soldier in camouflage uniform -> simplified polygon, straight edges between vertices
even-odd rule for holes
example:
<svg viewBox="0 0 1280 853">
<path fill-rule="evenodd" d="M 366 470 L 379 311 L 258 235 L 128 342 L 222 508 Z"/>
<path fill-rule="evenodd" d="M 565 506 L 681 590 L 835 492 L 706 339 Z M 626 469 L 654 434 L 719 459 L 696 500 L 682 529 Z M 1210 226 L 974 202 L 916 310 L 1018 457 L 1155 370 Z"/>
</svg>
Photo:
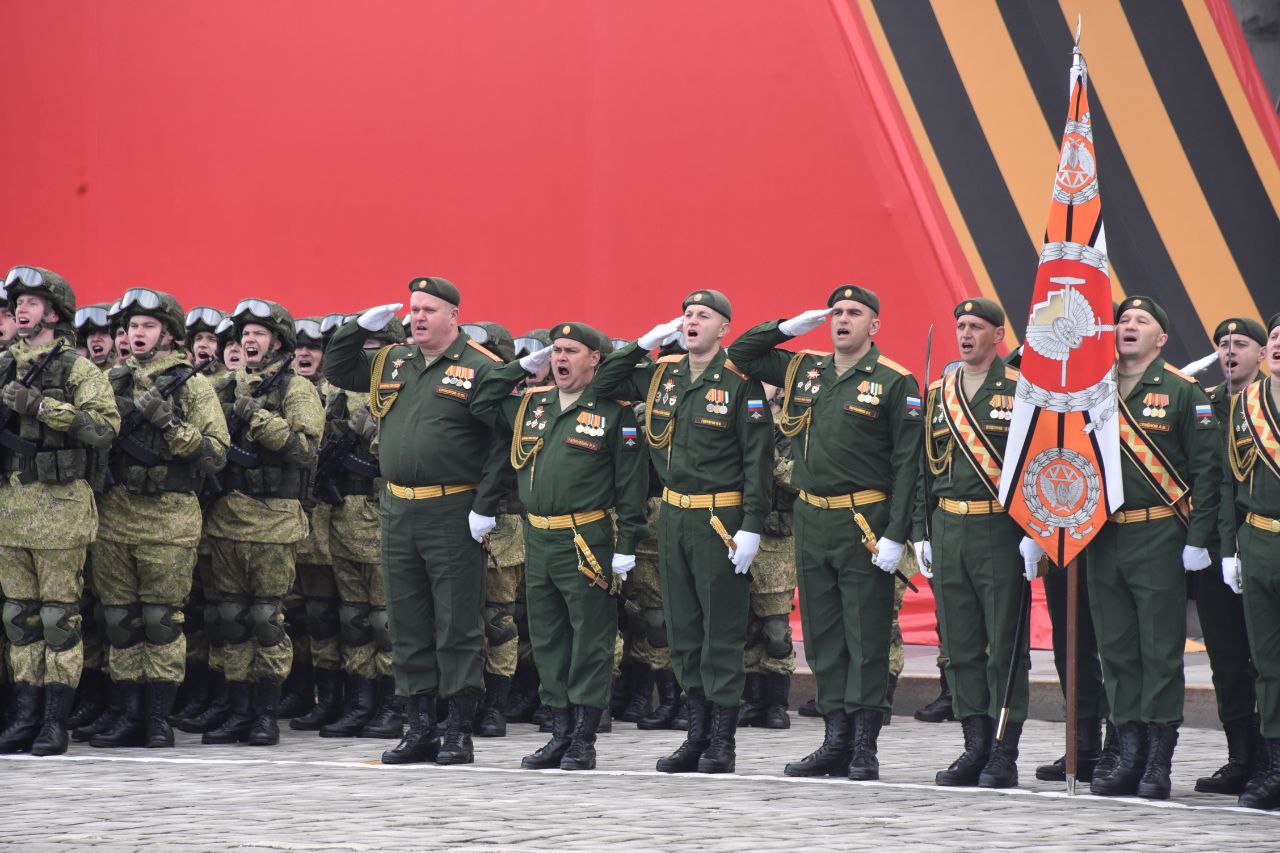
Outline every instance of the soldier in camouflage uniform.
<svg viewBox="0 0 1280 853">
<path fill-rule="evenodd" d="M 13 313 L 4 299 L 0 298 L 0 354 L 6 351 L 17 336 L 17 324 L 14 318 Z M 7 652 L 4 633 L 0 630 L 0 709 L 8 710 L 9 704 L 9 689 L 11 681 L 7 665 Z M 0 594 L 0 605 L 3 605 L 3 596 Z"/>
<path fill-rule="evenodd" d="M 231 712 L 221 726 L 204 734 L 202 742 L 213 744 L 247 741 L 250 745 L 274 745 L 280 739 L 276 715 L 282 683 L 292 663 L 292 646 L 283 626 L 283 599 L 293 584 L 298 545 L 309 533 L 300 498 L 309 493 L 324 421 L 324 411 L 312 382 L 295 375 L 283 362 L 296 343 L 293 319 L 281 305 L 258 299 L 243 299 L 231 316 L 244 350 L 245 363 L 219 391 L 232 440 L 221 484 L 226 492 L 212 504 L 206 524 L 212 550 L 212 587 L 220 598 L 220 625 L 224 635 L 224 668 Z M 263 382 L 275 383 L 266 394 L 259 393 Z"/>
<path fill-rule="evenodd" d="M 33 755 L 64 754 L 68 741 L 65 723 L 83 666 L 79 604 L 86 548 L 98 531 L 96 507 L 87 477 L 92 451 L 110 445 L 120 422 L 108 380 L 91 362 L 68 349 L 56 354 L 29 386 L 19 381 L 35 363 L 66 341 L 57 337 L 55 323 L 71 323 L 75 310 L 74 292 L 62 277 L 46 269 L 25 266 L 12 268 L 5 280 L 5 297 L 18 325 L 18 338 L 0 358 L 0 401 L 7 411 L 0 450 L 0 588 L 4 598 L 3 619 L 14 686 L 10 720 L 0 736 L 0 753 L 30 750 Z"/>
<path fill-rule="evenodd" d="M 102 605 L 111 676 L 122 699 L 120 712 L 113 724 L 89 738 L 94 747 L 140 746 L 172 748 L 174 740 L 168 717 L 184 671 L 183 607 L 189 594 L 201 526 L 199 498 L 205 475 L 222 469 L 228 441 L 226 424 L 213 389 L 205 377 L 193 374 L 185 352 L 174 343 L 186 332 L 181 307 L 173 297 L 158 291 L 133 287 L 121 299 L 121 318 L 129 332 L 132 356 L 107 374 L 123 417 L 143 418 L 134 432 L 118 441 L 111 456 L 108 483 L 101 507 L 98 539 L 92 546 L 95 588 Z"/>
</svg>

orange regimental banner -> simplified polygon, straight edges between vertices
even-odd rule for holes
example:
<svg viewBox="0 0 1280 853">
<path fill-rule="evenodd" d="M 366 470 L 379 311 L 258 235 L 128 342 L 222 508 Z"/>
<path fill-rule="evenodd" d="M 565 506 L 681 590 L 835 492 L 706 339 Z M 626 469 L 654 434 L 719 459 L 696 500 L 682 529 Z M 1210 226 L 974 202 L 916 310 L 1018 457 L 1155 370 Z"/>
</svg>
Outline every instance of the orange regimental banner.
<svg viewBox="0 0 1280 853">
<path fill-rule="evenodd" d="M 1123 501 L 1114 360 L 1114 332 L 1109 274 L 1087 87 L 1087 71 L 1081 52 L 1076 47 L 1070 72 L 1070 96 L 1046 235 L 1037 272 L 1000 483 L 1000 501 L 1057 565 L 1066 567 Z"/>
</svg>

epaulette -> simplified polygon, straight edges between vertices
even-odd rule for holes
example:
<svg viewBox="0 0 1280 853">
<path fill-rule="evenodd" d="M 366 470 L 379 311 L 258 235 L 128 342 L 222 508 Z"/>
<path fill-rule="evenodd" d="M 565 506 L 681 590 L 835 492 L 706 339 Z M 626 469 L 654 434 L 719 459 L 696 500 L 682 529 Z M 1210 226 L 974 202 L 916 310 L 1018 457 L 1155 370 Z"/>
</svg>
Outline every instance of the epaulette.
<svg viewBox="0 0 1280 853">
<path fill-rule="evenodd" d="M 831 352 L 809 349 L 803 349 L 805 350 L 800 350 L 795 354 L 806 355 L 822 358 L 831 355 Z"/>
<path fill-rule="evenodd" d="M 623 407 L 632 407 L 632 401 L 619 399 L 615 399 L 614 402 Z"/>
<path fill-rule="evenodd" d="M 526 394 L 537 393 L 553 390 L 556 386 L 552 384 L 549 385 L 526 387 L 525 392 Z"/>
<path fill-rule="evenodd" d="M 471 339 L 468 339 L 467 344 L 492 360 L 499 363 L 503 363 L 503 359 L 482 345 Z"/>
<path fill-rule="evenodd" d="M 660 357 L 657 361 L 664 364 L 675 363 L 682 361 L 687 357 L 687 354 L 678 353 L 680 354 L 671 354 Z"/>
<path fill-rule="evenodd" d="M 940 378 L 931 383 L 927 389 L 931 391 L 941 389 L 943 385 L 944 380 Z"/>
<path fill-rule="evenodd" d="M 1166 362 L 1164 365 L 1164 369 L 1169 372 L 1192 384 L 1198 384 L 1198 380 L 1194 377 L 1185 373 L 1179 369 Z"/>
<path fill-rule="evenodd" d="M 1005 379 L 1008 380 L 1014 381 L 1018 380 L 1020 374 L 1017 368 L 1006 365 L 1005 368 Z"/>
<path fill-rule="evenodd" d="M 879 354 L 878 363 L 901 375 L 908 376 L 912 374 L 907 368 L 888 358 L 884 354 Z"/>
<path fill-rule="evenodd" d="M 749 377 L 738 368 L 730 359 L 726 359 L 724 363 L 724 368 L 736 375 L 741 379 L 749 381 Z"/>
</svg>

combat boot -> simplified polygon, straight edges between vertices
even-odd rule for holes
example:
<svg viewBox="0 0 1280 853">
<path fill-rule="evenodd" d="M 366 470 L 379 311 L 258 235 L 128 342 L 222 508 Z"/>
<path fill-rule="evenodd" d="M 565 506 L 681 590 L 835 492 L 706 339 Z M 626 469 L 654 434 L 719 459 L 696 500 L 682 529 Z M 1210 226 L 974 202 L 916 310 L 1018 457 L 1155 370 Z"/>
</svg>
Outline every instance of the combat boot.
<svg viewBox="0 0 1280 853">
<path fill-rule="evenodd" d="M 491 673 L 486 670 L 484 674 L 485 686 L 485 696 L 480 710 L 475 733 L 479 737 L 504 737 L 506 733 L 506 719 L 503 710 L 506 706 L 512 682 L 510 677 Z"/>
<path fill-rule="evenodd" d="M 255 715 L 246 739 L 247 743 L 252 746 L 272 746 L 279 743 L 279 733 L 277 710 L 281 702 L 282 682 L 278 679 L 266 677 L 259 679 L 253 687 L 255 707 Z"/>
<path fill-rule="evenodd" d="M 790 676 L 781 674 L 769 674 L 764 677 L 764 689 L 763 698 L 764 706 L 759 725 L 764 728 L 778 730 L 789 729 L 791 724 L 788 713 L 789 704 Z"/>
<path fill-rule="evenodd" d="M 210 704 L 211 672 L 204 662 L 187 659 L 183 686 L 183 694 L 181 704 L 177 705 L 169 717 L 170 724 L 180 728 L 183 722 L 200 715 Z"/>
<path fill-rule="evenodd" d="M 107 709 L 94 720 L 73 730 L 71 736 L 75 742 L 87 742 L 95 735 L 114 727 L 123 710 L 124 694 L 120 688 L 118 682 L 108 679 L 107 686 Z"/>
<path fill-rule="evenodd" d="M 367 738 L 398 739 L 402 737 L 404 725 L 403 700 L 395 694 L 395 685 L 393 676 L 382 676 L 377 681 L 381 701 L 374 715 L 358 733 L 356 737 Z"/>
<path fill-rule="evenodd" d="M 1172 758 L 1178 738 L 1178 724 L 1167 724 L 1147 723 L 1147 753 L 1144 771 L 1135 791 L 1139 797 L 1151 799 L 1168 799 L 1171 792 L 1171 768 Z"/>
<path fill-rule="evenodd" d="M 1257 717 L 1223 722 L 1228 751 L 1228 761 L 1211 776 L 1198 778 L 1195 784 L 1195 791 L 1201 793 L 1231 795 L 1237 796 L 1243 792 L 1254 770 L 1255 742 L 1259 736 Z"/>
<path fill-rule="evenodd" d="M 939 666 L 941 692 L 935 699 L 924 707 L 916 711 L 914 715 L 915 719 L 923 722 L 936 723 L 954 720 L 953 698 L 944 667 Z"/>
<path fill-rule="evenodd" d="M 965 751 L 945 770 L 936 773 L 935 784 L 941 786 L 973 786 L 978 784 L 981 773 L 990 756 L 991 746 L 991 733 L 990 718 L 984 714 L 967 716 L 961 720 Z"/>
<path fill-rule="evenodd" d="M 1077 721 L 1076 739 L 1076 777 L 1079 782 L 1090 782 L 1100 758 L 1101 740 L 1101 721 L 1096 718 L 1082 718 Z M 1034 776 L 1040 781 L 1061 782 L 1066 780 L 1066 764 L 1065 755 L 1051 763 L 1038 766 Z"/>
<path fill-rule="evenodd" d="M 601 716 L 596 728 L 596 733 L 599 734 L 612 733 L 612 716 L 604 712 Z"/>
<path fill-rule="evenodd" d="M 75 689 L 69 685 L 58 683 L 47 683 L 44 689 L 44 707 L 43 720 L 40 730 L 31 744 L 30 754 L 34 756 L 52 756 L 66 753 L 69 743 L 66 721 L 74 701 Z"/>
<path fill-rule="evenodd" d="M 0 734 L 0 753 L 5 754 L 23 752 L 29 750 L 41 727 L 43 690 L 26 682 L 15 682 L 12 686 L 12 696 L 11 707 L 6 727 Z"/>
<path fill-rule="evenodd" d="M 343 671 L 327 669 L 314 670 L 317 700 L 308 712 L 290 720 L 289 725 L 291 729 L 302 731 L 317 731 L 341 718 L 345 713 L 343 684 L 346 679 Z M 346 701 L 350 702 L 350 697 L 346 697 Z"/>
<path fill-rule="evenodd" d="M 689 696 L 682 694 L 676 713 L 672 720 L 671 728 L 678 730 L 685 730 L 689 729 L 690 719 Z"/>
<path fill-rule="evenodd" d="M 610 688 L 609 717 L 620 717 L 626 707 L 630 697 L 630 686 L 636 667 L 635 663 L 627 662 L 620 666 L 619 675 L 611 679 Z"/>
<path fill-rule="evenodd" d="M 347 678 L 346 709 L 344 714 L 336 720 L 319 728 L 319 735 L 326 738 L 347 737 L 355 737 L 366 724 L 371 720 L 377 709 L 376 698 L 376 686 L 373 679 L 352 675 Z"/>
<path fill-rule="evenodd" d="M 739 725 L 743 727 L 754 727 L 763 724 L 765 705 L 765 676 L 761 673 L 746 673 L 739 713 Z"/>
<path fill-rule="evenodd" d="M 814 718 L 823 716 L 816 708 L 816 698 L 810 698 L 800 705 L 797 712 L 800 716 Z"/>
<path fill-rule="evenodd" d="M 652 698 L 654 687 L 654 673 L 647 664 L 637 664 L 632 671 L 629 696 L 628 701 L 619 718 L 624 722 L 637 723 L 651 713 L 652 707 Z"/>
<path fill-rule="evenodd" d="M 1253 770 L 1245 787 L 1246 792 L 1260 783 L 1270 770 L 1270 761 L 1268 749 L 1268 742 L 1258 730 L 1253 746 L 1252 757 Z"/>
<path fill-rule="evenodd" d="M 220 727 L 230 715 L 230 703 L 226 678 L 223 671 L 211 669 L 209 675 L 209 704 L 199 713 L 179 720 L 173 725 L 180 730 L 189 733 L 204 733 Z"/>
<path fill-rule="evenodd" d="M 687 726 L 688 732 L 686 738 L 672 754 L 658 760 L 656 767 L 659 772 L 674 773 L 689 773 L 697 771 L 700 758 L 709 747 L 709 726 L 711 709 L 705 701 L 694 697 L 686 697 L 685 702 L 688 715 Z"/>
<path fill-rule="evenodd" d="M 1238 805 L 1248 808 L 1271 810 L 1280 807 L 1280 739 L 1272 738 L 1266 740 L 1267 770 L 1251 782 L 1238 799 Z"/>
<path fill-rule="evenodd" d="M 396 747 L 383 752 L 381 759 L 383 764 L 403 764 L 433 762 L 436 758 L 440 747 L 440 740 L 435 721 L 436 699 L 435 694 L 415 694 L 405 699 L 407 729 L 403 737 Z"/>
<path fill-rule="evenodd" d="M 654 673 L 658 696 L 658 704 L 651 713 L 637 722 L 637 728 L 644 730 L 672 729 L 672 722 L 679 707 L 679 686 L 671 669 L 662 669 Z"/>
<path fill-rule="evenodd" d="M 871 709 L 860 709 L 852 715 L 852 727 L 853 731 L 851 757 L 847 770 L 847 775 L 850 780 L 861 781 L 873 781 L 879 779 L 878 746 L 878 735 L 883 724 L 884 712 Z"/>
<path fill-rule="evenodd" d="M 169 717 L 179 686 L 176 682 L 162 681 L 153 681 L 147 683 L 147 711 L 145 719 L 145 746 L 149 748 L 172 748 L 174 744 L 174 734 Z"/>
<path fill-rule="evenodd" d="M 596 766 L 596 752 L 595 748 L 596 734 L 599 724 L 599 718 L 603 713 L 603 709 L 580 705 L 574 707 L 574 726 L 570 736 L 570 744 L 560 761 L 559 768 L 563 770 L 593 770 Z"/>
<path fill-rule="evenodd" d="M 1103 773 L 1102 762 L 1096 767 L 1090 789 L 1093 794 L 1104 796 L 1130 796 L 1135 794 L 1146 767 L 1147 737 L 1146 728 L 1142 723 L 1130 722 L 1117 727 L 1115 741 L 1115 761 L 1109 772 Z"/>
<path fill-rule="evenodd" d="M 519 664 L 513 678 L 508 702 L 504 710 L 506 721 L 515 723 L 529 723 L 539 704 L 539 678 L 536 668 L 530 663 Z"/>
<path fill-rule="evenodd" d="M 143 746 L 146 739 L 146 726 L 143 713 L 144 695 L 144 685 L 138 681 L 118 681 L 115 686 L 122 699 L 120 711 L 111 727 L 96 733 L 89 739 L 90 746 L 98 748 L 129 747 Z"/>
<path fill-rule="evenodd" d="M 801 777 L 838 776 L 848 772 L 852 751 L 852 718 L 843 710 L 837 710 L 824 716 L 825 731 L 823 741 L 819 748 L 798 761 L 785 764 L 784 774 L 788 776 Z"/>
<path fill-rule="evenodd" d="M 538 731 L 548 733 L 552 731 L 552 709 L 548 706 L 540 703 L 531 716 L 531 722 L 538 727 Z"/>
<path fill-rule="evenodd" d="M 571 745 L 570 735 L 572 723 L 572 718 L 569 709 L 549 708 L 552 727 L 552 737 L 544 746 L 522 759 L 521 768 L 535 770 L 559 768 L 562 759 Z"/>
<path fill-rule="evenodd" d="M 988 761 L 981 771 L 978 782 L 979 787 L 1000 789 L 1018 787 L 1017 761 L 1019 754 L 1019 743 L 1023 728 L 1023 722 L 1008 720 L 1006 724 L 1003 738 L 994 742 Z"/>
<path fill-rule="evenodd" d="M 1106 776 L 1114 772 L 1119 760 L 1119 746 L 1116 728 L 1110 719 L 1105 719 L 1105 733 L 1101 753 L 1098 761 L 1093 770 L 1093 777 Z"/>
<path fill-rule="evenodd" d="M 254 722 L 253 713 L 253 685 L 248 682 L 227 680 L 226 689 L 228 709 L 223 722 L 216 727 L 204 732 L 201 741 L 204 745 L 231 744 L 245 741 Z"/>
<path fill-rule="evenodd" d="M 311 664 L 294 664 L 284 682 L 282 688 L 282 698 L 276 710 L 276 718 L 281 719 L 293 719 L 307 714 L 315 706 L 316 694 L 315 684 L 317 671 Z M 338 670 L 328 670 L 332 672 L 341 672 Z"/>
<path fill-rule="evenodd" d="M 701 773 L 717 774 L 734 772 L 736 761 L 736 730 L 739 709 L 737 705 L 730 707 L 711 705 L 710 743 L 698 760 L 697 771 Z"/>
<path fill-rule="evenodd" d="M 436 760 L 436 764 L 445 765 L 469 764 L 474 762 L 474 755 L 472 737 L 474 720 L 476 715 L 477 697 L 472 694 L 460 694 L 449 698 L 449 715 L 446 728 Z"/>
<path fill-rule="evenodd" d="M 76 694 L 76 700 L 66 724 L 69 729 L 76 729 L 93 722 L 107 710 L 108 680 L 106 674 L 101 669 L 84 669 Z"/>
<path fill-rule="evenodd" d="M 889 710 L 883 712 L 883 718 L 882 725 L 887 726 L 891 725 L 892 719 L 892 710 L 894 698 L 899 679 L 899 676 L 890 674 L 886 692 L 886 703 L 889 707 Z"/>
</svg>

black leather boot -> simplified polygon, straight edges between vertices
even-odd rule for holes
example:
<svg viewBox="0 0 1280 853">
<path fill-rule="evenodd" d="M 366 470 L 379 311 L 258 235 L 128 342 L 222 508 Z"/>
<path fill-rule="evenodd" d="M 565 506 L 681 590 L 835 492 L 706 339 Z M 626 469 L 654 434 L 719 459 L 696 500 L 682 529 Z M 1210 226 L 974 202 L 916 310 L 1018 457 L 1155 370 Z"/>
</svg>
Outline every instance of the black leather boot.
<svg viewBox="0 0 1280 853">
<path fill-rule="evenodd" d="M 537 671 L 532 663 L 518 664 L 512 683 L 508 703 L 503 711 L 508 723 L 529 723 L 539 704 L 539 679 Z"/>
<path fill-rule="evenodd" d="M 610 717 L 620 717 L 628 702 L 630 694 L 630 684 L 636 668 L 635 664 L 627 661 L 620 666 L 619 675 L 611 679 L 610 689 L 609 712 Z"/>
<path fill-rule="evenodd" d="M 676 713 L 672 720 L 671 728 L 677 730 L 688 730 L 690 718 L 689 698 L 682 694 L 677 709 Z"/>
<path fill-rule="evenodd" d="M 177 682 L 153 681 L 146 684 L 146 711 L 144 720 L 145 734 L 144 745 L 149 748 L 172 748 L 174 744 L 174 734 L 169 717 L 179 686 Z"/>
<path fill-rule="evenodd" d="M 397 746 L 383 752 L 381 760 L 385 764 L 404 764 L 434 762 L 440 749 L 440 739 L 436 724 L 436 696 L 432 694 L 416 694 L 405 699 L 406 721 L 407 728 L 403 737 Z"/>
<path fill-rule="evenodd" d="M 977 786 L 982 771 L 990 757 L 991 745 L 991 720 L 984 714 L 965 717 L 961 721 L 964 744 L 964 751 L 948 768 L 936 774 L 935 783 L 940 786 Z"/>
<path fill-rule="evenodd" d="M 1091 782 L 1095 768 L 1100 758 L 1101 745 L 1101 721 L 1096 718 L 1081 718 L 1077 721 L 1076 744 L 1076 754 L 1077 758 L 1076 777 L 1079 782 Z M 1062 782 L 1066 780 L 1066 768 L 1065 755 L 1053 762 L 1036 767 L 1035 778 L 1041 781 Z"/>
<path fill-rule="evenodd" d="M 924 707 L 916 711 L 914 715 L 915 719 L 923 722 L 936 723 L 954 720 L 954 715 L 952 695 L 944 667 L 939 666 L 941 692 L 935 699 Z"/>
<path fill-rule="evenodd" d="M 376 686 L 373 679 L 349 675 L 346 682 L 345 711 L 339 718 L 319 728 L 319 735 L 326 738 L 347 737 L 355 737 L 372 718 L 377 709 L 376 694 Z"/>
<path fill-rule="evenodd" d="M 878 746 L 878 736 L 883 723 L 884 713 L 876 710 L 862 709 L 852 714 L 852 726 L 853 732 L 851 757 L 847 770 L 847 775 L 850 780 L 861 781 L 873 781 L 879 779 Z"/>
<path fill-rule="evenodd" d="M 494 674 L 486 670 L 484 674 L 485 686 L 485 696 L 480 710 L 475 732 L 476 736 L 489 738 L 504 737 L 507 729 L 504 709 L 507 703 L 512 681 L 511 677 Z"/>
<path fill-rule="evenodd" d="M 436 764 L 447 765 L 468 764 L 474 761 L 472 734 L 478 699 L 474 694 L 460 694 L 449 699 L 449 715 L 446 728 L 436 760 Z"/>
<path fill-rule="evenodd" d="M 1019 743 L 1023 728 L 1023 722 L 1010 720 L 1006 722 L 1004 739 L 994 741 L 988 761 L 980 773 L 978 784 L 984 788 L 1012 788 L 1018 786 L 1017 761 L 1019 754 Z"/>
<path fill-rule="evenodd" d="M 603 713 L 603 709 L 580 705 L 574 707 L 574 724 L 570 737 L 570 744 L 560 761 L 559 767 L 563 770 L 594 770 L 596 765 L 595 741 L 600 717 Z"/>
<path fill-rule="evenodd" d="M 1249 808 L 1270 810 L 1280 807 L 1280 739 L 1266 739 L 1267 770 L 1250 783 L 1238 800 L 1238 805 Z"/>
<path fill-rule="evenodd" d="M 279 743 L 279 732 L 277 710 L 281 702 L 282 684 L 280 680 L 268 677 L 259 679 L 253 686 L 255 713 L 246 741 L 250 746 L 272 746 Z"/>
<path fill-rule="evenodd" d="M 107 709 L 92 721 L 73 730 L 71 736 L 75 742 L 87 742 L 95 735 L 114 727 L 124 707 L 124 693 L 115 681 L 108 679 L 107 684 Z"/>
<path fill-rule="evenodd" d="M 816 707 L 816 698 L 810 698 L 799 706 L 797 712 L 799 716 L 814 718 L 822 716 Z"/>
<path fill-rule="evenodd" d="M 892 719 L 892 708 L 895 694 L 899 679 L 899 676 L 891 674 L 889 677 L 886 693 L 886 701 L 889 706 L 890 710 L 883 712 L 883 726 L 891 725 Z"/>
<path fill-rule="evenodd" d="M 1096 768 L 1090 789 L 1093 794 L 1104 796 L 1131 796 L 1135 794 L 1146 767 L 1147 737 L 1146 726 L 1137 722 L 1130 722 L 1117 727 L 1115 741 L 1116 757 L 1114 766 L 1109 773 L 1101 774 L 1102 763 Z"/>
<path fill-rule="evenodd" d="M 1116 728 L 1110 719 L 1106 719 L 1104 727 L 1105 734 L 1099 759 L 1094 768 L 1093 777 L 1106 776 L 1114 772 L 1119 760 L 1119 742 Z"/>
<path fill-rule="evenodd" d="M 170 724 L 180 728 L 183 722 L 199 715 L 207 708 L 211 700 L 211 673 L 206 663 L 188 659 L 183 683 L 181 704 L 176 704 L 169 717 Z"/>
<path fill-rule="evenodd" d="M 632 671 L 628 701 L 619 718 L 624 722 L 637 723 L 652 712 L 652 699 L 654 688 L 654 673 L 647 664 L 637 664 Z"/>
<path fill-rule="evenodd" d="M 710 708 L 704 700 L 686 696 L 685 703 L 688 715 L 688 733 L 686 739 L 672 754 L 658 760 L 656 767 L 659 772 L 674 773 L 689 773 L 697 771 L 700 758 L 709 746 Z"/>
<path fill-rule="evenodd" d="M 1258 736 L 1258 722 L 1256 718 L 1246 718 L 1222 723 L 1227 743 L 1228 761 L 1211 776 L 1198 778 L 1195 784 L 1195 792 L 1238 796 L 1243 792 L 1254 770 L 1255 743 Z"/>
<path fill-rule="evenodd" d="M 658 703 L 651 713 L 637 722 L 637 728 L 644 730 L 672 729 L 672 722 L 679 707 L 679 686 L 671 669 L 663 669 L 655 672 L 653 676 L 657 687 Z"/>
<path fill-rule="evenodd" d="M 342 670 L 318 669 L 313 671 L 317 700 L 307 712 L 290 720 L 289 725 L 291 729 L 302 731 L 318 731 L 323 727 L 333 723 L 343 716 L 347 709 L 344 706 L 344 683 L 347 679 Z"/>
<path fill-rule="evenodd" d="M 101 669 L 84 669 L 76 693 L 76 700 L 66 724 L 69 729 L 76 729 L 91 723 L 107 710 L 108 678 Z"/>
<path fill-rule="evenodd" d="M 253 686 L 250 682 L 236 681 L 226 681 L 227 712 L 222 723 L 215 727 L 204 732 L 201 742 L 206 745 L 231 744 L 245 741 L 254 722 L 253 713 Z"/>
<path fill-rule="evenodd" d="M 69 685 L 58 683 L 47 683 L 44 689 L 44 707 L 42 724 L 30 748 L 30 754 L 34 756 L 52 756 L 66 753 L 69 743 L 66 721 L 74 701 L 75 689 Z"/>
<path fill-rule="evenodd" d="M 549 708 L 550 720 L 552 726 L 551 739 L 542 747 L 522 759 L 521 768 L 534 770 L 559 768 L 561 760 L 571 745 L 570 731 L 573 724 L 570 709 Z"/>
<path fill-rule="evenodd" d="M 736 730 L 739 709 L 737 705 L 730 707 L 711 705 L 710 743 L 698 761 L 697 771 L 701 773 L 717 774 L 734 772 L 736 761 Z"/>
<path fill-rule="evenodd" d="M 378 707 L 373 716 L 358 733 L 357 738 L 400 739 L 403 735 L 405 716 L 403 712 L 404 700 L 396 695 L 393 676 L 383 676 L 377 679 L 377 687 L 380 699 Z"/>
<path fill-rule="evenodd" d="M 759 725 L 764 728 L 778 730 L 789 729 L 791 724 L 788 712 L 789 704 L 789 695 L 791 680 L 790 676 L 779 674 L 769 674 L 764 677 L 763 709 Z"/>
<path fill-rule="evenodd" d="M 189 733 L 203 733 L 221 725 L 229 714 L 229 701 L 227 693 L 227 683 L 223 671 L 210 669 L 208 682 L 209 686 L 208 703 L 202 711 L 191 716 L 178 719 L 173 723 L 176 729 Z"/>
<path fill-rule="evenodd" d="M 761 673 L 746 673 L 739 713 L 739 724 L 743 727 L 755 727 L 763 724 L 763 720 L 765 708 L 765 676 Z"/>
<path fill-rule="evenodd" d="M 144 701 L 144 685 L 137 681 L 118 681 L 115 686 L 122 699 L 121 709 L 112 726 L 93 735 L 89 741 L 90 746 L 98 748 L 127 747 L 138 747 L 144 745 L 146 738 L 146 726 L 143 709 Z"/>
<path fill-rule="evenodd" d="M 11 691 L 11 708 L 5 729 L 0 732 L 0 752 L 5 754 L 23 752 L 29 750 L 41 727 L 43 702 L 43 689 L 24 682 L 14 682 Z"/>
<path fill-rule="evenodd" d="M 849 768 L 852 746 L 852 719 L 843 709 L 827 714 L 824 718 L 825 730 L 823 742 L 817 749 L 798 761 L 785 764 L 784 774 L 788 776 L 801 777 L 837 776 L 846 774 Z"/>
<path fill-rule="evenodd" d="M 316 671 L 311 664 L 299 664 L 295 662 L 282 686 L 282 698 L 276 710 L 276 719 L 292 719 L 305 715 L 314 707 L 316 699 L 315 679 Z"/>
<path fill-rule="evenodd" d="M 1269 754 L 1268 743 L 1259 730 L 1253 744 L 1252 757 L 1253 770 L 1245 787 L 1245 792 L 1258 785 L 1270 770 L 1271 764 Z"/>
<path fill-rule="evenodd" d="M 1171 768 L 1172 758 L 1178 738 L 1178 724 L 1167 724 L 1147 723 L 1147 753 L 1144 771 L 1138 784 L 1136 793 L 1139 797 L 1151 799 L 1168 799 L 1171 792 Z"/>
</svg>

